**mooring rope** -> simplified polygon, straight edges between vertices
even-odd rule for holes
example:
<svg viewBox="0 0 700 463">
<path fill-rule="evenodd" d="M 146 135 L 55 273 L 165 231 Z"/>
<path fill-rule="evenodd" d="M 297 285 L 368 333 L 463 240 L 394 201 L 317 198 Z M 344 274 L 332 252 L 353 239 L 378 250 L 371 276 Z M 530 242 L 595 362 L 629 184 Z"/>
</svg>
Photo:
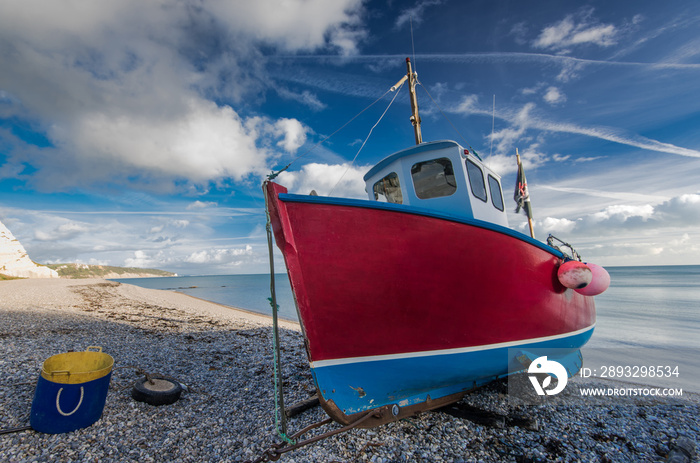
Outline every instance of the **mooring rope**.
<svg viewBox="0 0 700 463">
<path fill-rule="evenodd" d="M 266 186 L 268 182 L 263 182 L 263 191 L 265 200 L 266 228 L 270 269 L 270 287 L 271 297 L 268 299 L 272 308 L 273 328 L 273 346 L 274 378 L 273 378 L 275 394 L 275 425 L 278 436 L 285 442 L 291 445 L 295 445 L 296 441 L 287 435 L 287 427 L 282 386 L 279 333 L 278 318 L 278 310 L 279 306 L 276 299 L 274 263 L 271 224 Z"/>
</svg>

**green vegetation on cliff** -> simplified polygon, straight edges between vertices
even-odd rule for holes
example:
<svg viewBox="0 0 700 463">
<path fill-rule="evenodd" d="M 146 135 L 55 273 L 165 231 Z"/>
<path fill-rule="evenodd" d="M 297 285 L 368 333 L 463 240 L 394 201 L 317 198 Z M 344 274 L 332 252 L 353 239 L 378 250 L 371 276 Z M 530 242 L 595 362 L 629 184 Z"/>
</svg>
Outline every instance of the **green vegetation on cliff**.
<svg viewBox="0 0 700 463">
<path fill-rule="evenodd" d="M 48 267 L 58 272 L 60 278 L 70 278 L 74 279 L 83 278 L 120 278 L 143 277 L 160 277 L 177 276 L 173 273 L 156 269 L 130 268 L 110 266 L 78 264 L 68 263 L 70 264 L 49 264 Z"/>
</svg>

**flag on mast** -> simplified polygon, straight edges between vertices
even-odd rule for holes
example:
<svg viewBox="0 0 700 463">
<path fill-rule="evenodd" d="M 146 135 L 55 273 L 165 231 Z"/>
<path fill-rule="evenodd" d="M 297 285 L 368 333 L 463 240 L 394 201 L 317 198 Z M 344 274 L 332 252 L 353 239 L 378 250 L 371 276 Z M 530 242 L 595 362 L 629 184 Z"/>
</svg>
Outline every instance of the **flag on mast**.
<svg viewBox="0 0 700 463">
<path fill-rule="evenodd" d="M 517 148 L 516 149 L 516 156 L 518 165 L 518 169 L 514 194 L 514 199 L 517 205 L 515 212 L 519 213 L 522 209 L 528 217 L 528 222 L 531 236 L 534 238 L 533 218 L 528 187 L 523 167 Z"/>
</svg>

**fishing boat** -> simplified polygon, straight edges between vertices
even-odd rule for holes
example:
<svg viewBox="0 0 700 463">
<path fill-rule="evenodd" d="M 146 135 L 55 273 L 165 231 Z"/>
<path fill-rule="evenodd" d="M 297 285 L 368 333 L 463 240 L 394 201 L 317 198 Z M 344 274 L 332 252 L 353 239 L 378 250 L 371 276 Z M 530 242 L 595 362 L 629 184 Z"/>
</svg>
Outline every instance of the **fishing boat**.
<svg viewBox="0 0 700 463">
<path fill-rule="evenodd" d="M 367 200 L 288 193 L 286 188 L 268 179 L 263 186 L 275 240 L 284 257 L 320 403 L 329 416 L 341 424 L 350 424 L 371 410 L 383 410 L 361 424 L 367 428 L 458 401 L 471 390 L 510 373 L 525 357 L 532 361 L 541 349 L 553 349 L 550 358 L 564 364 L 572 375 L 581 367 L 580 349 L 591 337 L 595 324 L 594 297 L 576 291 L 587 282 L 570 284 L 560 278 L 563 264 L 570 261 L 586 267 L 557 248 L 509 227 L 500 176 L 486 165 L 479 156 L 454 141 L 422 142 L 415 90 L 416 77 L 407 58 L 407 73 L 399 84 L 408 81 L 417 144 L 388 156 L 365 173 Z"/>
</svg>

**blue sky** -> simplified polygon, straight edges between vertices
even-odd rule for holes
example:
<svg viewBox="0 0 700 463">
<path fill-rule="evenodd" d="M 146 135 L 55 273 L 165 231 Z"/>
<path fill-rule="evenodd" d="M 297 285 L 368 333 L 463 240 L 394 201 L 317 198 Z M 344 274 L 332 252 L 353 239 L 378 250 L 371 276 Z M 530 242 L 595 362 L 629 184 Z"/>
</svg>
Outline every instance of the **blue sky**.
<svg viewBox="0 0 700 463">
<path fill-rule="evenodd" d="M 412 57 L 421 83 L 418 89 L 425 141 L 451 139 L 475 149 L 502 175 L 507 200 L 515 180 L 515 148 L 524 159 L 539 240 L 552 233 L 574 244 L 586 260 L 604 265 L 700 264 L 700 3 L 693 1 L 658 2 L 462 1 L 259 0 L 255 1 L 187 0 L 91 2 L 25 0 L 0 3 L 0 219 L 25 246 L 33 260 L 43 263 L 71 262 L 161 268 L 183 274 L 264 273 L 268 267 L 261 182 L 266 173 L 295 161 L 278 180 L 295 191 L 364 198 L 363 174 L 380 158 L 414 144 L 406 89 L 400 93 L 361 151 L 357 151 L 394 96 L 391 92 L 323 144 L 309 150 L 381 96 L 405 74 L 405 57 Z M 514 214 L 511 202 L 510 225 L 525 231 L 525 216 Z"/>
</svg>

